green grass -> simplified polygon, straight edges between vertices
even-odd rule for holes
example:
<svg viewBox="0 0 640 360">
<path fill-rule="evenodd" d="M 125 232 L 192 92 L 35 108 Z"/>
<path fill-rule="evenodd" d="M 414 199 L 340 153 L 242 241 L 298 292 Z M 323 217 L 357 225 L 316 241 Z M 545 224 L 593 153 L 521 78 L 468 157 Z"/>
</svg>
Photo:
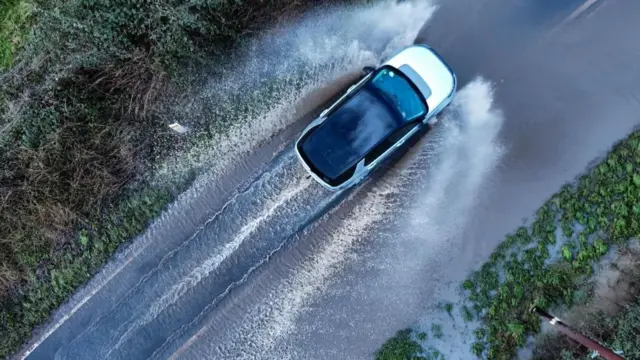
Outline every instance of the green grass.
<svg viewBox="0 0 640 360">
<path fill-rule="evenodd" d="M 468 306 L 464 305 L 461 308 L 461 313 L 462 319 L 466 322 L 470 322 L 474 320 L 474 316 L 472 312 Z"/>
<path fill-rule="evenodd" d="M 0 0 L 0 71 L 12 66 L 17 52 L 22 48 L 28 32 L 30 19 L 33 8 L 32 2 L 28 0 Z"/>
<path fill-rule="evenodd" d="M 413 338 L 411 329 L 400 330 L 380 348 L 375 355 L 375 360 L 444 360 L 445 356 L 437 349 L 431 346 L 424 347 Z M 415 335 L 418 341 L 425 341 L 428 337 L 428 333 L 421 332 Z M 442 337 L 442 330 L 436 326 L 435 334 L 438 334 L 437 338 Z M 431 332 L 434 332 L 433 327 Z"/>
<path fill-rule="evenodd" d="M 600 163 L 581 177 L 575 184 L 565 185 L 539 209 L 531 225 L 521 227 L 505 238 L 482 267 L 461 284 L 465 297 L 465 306 L 474 314 L 462 315 L 469 321 L 476 315 L 481 321 L 481 326 L 475 333 L 476 340 L 472 345 L 472 351 L 479 357 L 493 359 L 509 359 L 514 357 L 518 348 L 523 346 L 527 337 L 540 331 L 541 321 L 528 310 L 535 305 L 545 309 L 555 306 L 571 306 L 585 295 L 578 291 L 588 280 L 593 272 L 593 265 L 614 246 L 624 248 L 630 239 L 640 236 L 640 146 L 640 132 L 633 132 L 627 139 L 616 145 Z M 555 246 L 559 240 L 562 246 Z M 403 359 L 403 354 L 395 359 Z"/>
<path fill-rule="evenodd" d="M 447 302 L 439 305 L 448 315 L 452 317 L 453 316 L 452 313 L 454 306 L 452 303 Z"/>
<path fill-rule="evenodd" d="M 432 334 L 434 338 L 438 339 L 442 339 L 442 338 L 444 335 L 442 328 L 442 325 L 438 324 L 432 324 L 431 329 Z"/>
</svg>

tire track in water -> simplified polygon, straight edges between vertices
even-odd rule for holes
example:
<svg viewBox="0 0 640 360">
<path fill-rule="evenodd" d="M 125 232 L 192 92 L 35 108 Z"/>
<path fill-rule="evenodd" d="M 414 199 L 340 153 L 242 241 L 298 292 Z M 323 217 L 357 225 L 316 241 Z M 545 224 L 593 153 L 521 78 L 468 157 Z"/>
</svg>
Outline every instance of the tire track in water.
<svg viewBox="0 0 640 360">
<path fill-rule="evenodd" d="M 133 325 L 123 324 L 122 328 L 126 328 L 126 332 L 121 336 L 118 342 L 106 356 L 107 358 L 113 349 L 118 349 L 132 334 L 132 333 L 149 322 L 159 314 L 170 306 L 174 304 L 190 289 L 197 285 L 204 277 L 208 276 L 226 259 L 237 250 L 246 239 L 255 232 L 259 225 L 272 216 L 276 211 L 309 187 L 311 179 L 303 178 L 291 187 L 283 191 L 283 195 L 272 200 L 263 212 L 243 226 L 231 241 L 225 244 L 219 251 L 215 251 L 213 256 L 207 259 L 177 284 L 173 285 L 173 287 L 158 300 L 152 303 L 146 315 L 141 320 L 136 320 Z"/>
<path fill-rule="evenodd" d="M 388 179 L 384 179 L 374 187 L 372 191 L 364 195 L 364 200 L 343 220 L 331 225 L 332 229 L 315 241 L 313 252 L 297 254 L 302 262 L 290 270 L 295 270 L 293 274 L 260 296 L 260 301 L 244 311 L 242 317 L 243 325 L 239 328 L 230 328 L 227 332 L 228 339 L 215 345 L 213 349 L 206 345 L 204 350 L 194 345 L 198 339 L 206 339 L 214 323 L 210 323 L 204 326 L 169 358 L 174 359 L 182 358 L 243 359 L 284 358 L 284 354 L 273 354 L 277 342 L 293 330 L 297 316 L 319 291 L 324 288 L 339 269 L 339 265 L 346 261 L 350 251 L 374 229 L 374 225 L 383 219 L 393 208 L 394 197 L 409 178 L 395 175 Z M 325 215 L 320 222 L 326 222 L 335 210 Z M 352 201 L 361 192 L 359 191 L 350 196 L 347 201 Z M 322 226 L 318 223 L 315 228 Z"/>
<path fill-rule="evenodd" d="M 197 325 L 211 313 L 220 302 L 228 296 L 235 289 L 243 285 L 255 272 L 259 270 L 281 251 L 287 246 L 291 245 L 291 239 L 287 239 L 271 251 L 263 258 L 248 269 L 240 279 L 231 283 L 221 294 L 216 297 L 190 322 L 181 327 L 180 329 L 169 336 L 163 344 L 152 355 L 149 359 L 157 359 L 166 358 L 162 355 L 168 352 L 173 353 L 170 349 L 175 341 L 181 337 L 188 329 Z M 314 214 L 311 215 L 308 220 L 298 226 L 296 230 L 291 234 L 294 239 L 299 237 L 300 232 L 303 232 L 307 226 L 313 227 L 316 220 L 325 215 L 327 210 L 333 208 L 339 201 L 343 197 L 343 193 L 335 193 L 331 194 L 326 194 L 322 201 L 318 202 L 318 206 Z M 199 337 L 196 333 L 195 337 Z"/>
<path fill-rule="evenodd" d="M 97 342 L 100 338 L 100 351 L 93 356 L 100 358 L 107 355 L 99 353 L 108 350 L 108 354 L 116 348 L 105 344 L 120 344 L 124 341 L 141 326 L 153 319 L 156 314 L 150 313 L 148 309 L 164 310 L 173 304 L 159 305 L 158 299 L 172 299 L 172 294 L 177 296 L 172 303 L 198 283 L 202 278 L 209 275 L 248 239 L 257 228 L 264 225 L 280 208 L 296 209 L 296 206 L 284 206 L 309 186 L 310 181 L 304 177 L 304 171 L 294 162 L 295 158 L 290 147 L 279 164 L 248 188 L 245 192 L 239 193 L 205 226 L 203 230 L 192 236 L 190 241 L 183 244 L 149 273 L 121 300 L 72 342 L 72 349 L 74 343 Z M 257 209 L 262 209 L 258 214 L 246 213 Z"/>
<path fill-rule="evenodd" d="M 293 155 L 289 153 L 282 162 L 277 162 L 274 167 L 261 173 L 256 180 L 247 185 L 246 189 L 237 192 L 211 217 L 201 226 L 197 228 L 195 232 L 184 242 L 178 247 L 167 254 L 163 258 L 156 266 L 143 276 L 140 280 L 121 301 L 122 302 L 130 298 L 141 285 L 146 282 L 160 270 L 167 266 L 167 262 L 171 259 L 178 253 L 190 245 L 192 241 L 196 238 L 213 222 L 217 220 L 228 211 L 229 208 L 234 206 L 239 198 L 248 196 L 259 188 L 272 177 L 274 173 L 278 173 L 284 165 L 293 160 Z M 111 311 L 117 310 L 112 308 Z"/>
<path fill-rule="evenodd" d="M 226 276 L 222 274 L 217 274 L 209 277 L 201 283 L 197 290 L 197 293 L 191 294 L 188 300 L 180 304 L 183 308 L 187 307 L 191 309 L 203 309 L 198 313 L 186 317 L 192 320 L 184 324 L 174 331 L 168 331 L 157 339 L 162 341 L 150 358 L 164 358 L 161 354 L 167 350 L 175 339 L 180 337 L 186 331 L 198 323 L 214 309 L 220 301 L 225 300 L 231 291 L 240 286 L 257 270 L 270 261 L 272 257 L 284 247 L 288 245 L 291 237 L 295 237 L 307 224 L 312 223 L 319 217 L 326 213 L 326 210 L 335 206 L 344 195 L 340 193 L 330 193 L 315 183 L 310 187 L 304 189 L 304 199 L 299 199 L 294 202 L 304 204 L 303 221 L 291 221 L 290 225 L 295 226 L 284 232 L 277 225 L 271 232 L 267 231 L 260 239 L 256 239 L 246 247 L 253 247 L 258 242 L 268 239 L 269 246 L 257 252 L 257 256 L 246 259 L 247 254 L 254 253 L 253 249 L 240 249 L 234 255 L 241 264 L 236 261 L 230 265 L 235 268 L 238 277 L 226 282 L 222 281 Z M 301 209 L 299 204 L 294 204 L 292 211 L 287 211 L 284 207 L 280 208 L 284 214 L 279 221 L 285 222 L 291 212 L 297 212 Z M 213 294 L 208 290 L 212 287 L 221 289 L 218 295 L 211 298 Z M 129 353 L 113 357 L 125 359 L 137 357 Z M 162 316 L 167 317 L 176 316 L 165 312 Z M 163 320 L 155 319 L 153 321 L 163 324 Z M 225 283 L 224 288 L 219 287 L 220 283 Z M 151 326 L 157 328 L 157 323 Z M 189 302 L 198 304 L 194 306 Z"/>
<path fill-rule="evenodd" d="M 286 161 L 287 155 L 291 161 L 293 157 L 291 152 L 286 152 L 283 148 L 280 153 L 274 157 L 272 163 L 265 167 L 249 180 L 244 187 L 237 190 L 231 196 L 218 210 L 201 225 L 195 229 L 195 232 L 191 235 L 181 244 L 164 255 L 156 266 L 143 276 L 139 280 L 124 297 L 123 301 L 127 299 L 137 289 L 165 265 L 167 261 L 189 244 L 195 238 L 206 229 L 207 226 L 225 212 L 228 207 L 233 205 L 238 198 L 246 195 L 259 183 L 264 181 L 273 172 Z M 71 309 L 51 325 L 44 334 L 26 350 L 22 357 L 25 358 L 70 318 L 92 298 L 100 291 L 140 254 L 151 244 L 147 243 L 126 253 L 126 259 L 118 264 L 117 268 L 112 269 L 107 277 L 99 279 L 99 283 L 95 286 L 84 296 L 75 303 Z M 96 325 L 93 322 L 83 333 L 94 330 Z M 109 310 L 113 311 L 119 302 Z"/>
</svg>

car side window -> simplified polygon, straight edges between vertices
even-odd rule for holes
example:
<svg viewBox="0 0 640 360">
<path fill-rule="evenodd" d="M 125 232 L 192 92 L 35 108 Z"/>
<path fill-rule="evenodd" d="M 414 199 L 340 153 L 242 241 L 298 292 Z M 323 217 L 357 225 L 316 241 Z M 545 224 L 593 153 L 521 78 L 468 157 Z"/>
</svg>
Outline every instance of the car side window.
<svg viewBox="0 0 640 360">
<path fill-rule="evenodd" d="M 405 125 L 392 134 L 388 139 L 392 144 L 394 144 L 398 142 L 403 137 L 417 126 L 418 126 L 418 124 L 414 122 Z"/>
<path fill-rule="evenodd" d="M 407 134 L 417 126 L 420 125 L 414 121 L 403 126 L 397 130 L 391 135 L 374 147 L 365 158 L 365 165 L 368 165 L 374 161 L 394 145 Z"/>
<path fill-rule="evenodd" d="M 387 140 L 384 140 L 376 146 L 366 155 L 365 160 L 365 167 L 373 162 L 392 146 Z"/>
</svg>

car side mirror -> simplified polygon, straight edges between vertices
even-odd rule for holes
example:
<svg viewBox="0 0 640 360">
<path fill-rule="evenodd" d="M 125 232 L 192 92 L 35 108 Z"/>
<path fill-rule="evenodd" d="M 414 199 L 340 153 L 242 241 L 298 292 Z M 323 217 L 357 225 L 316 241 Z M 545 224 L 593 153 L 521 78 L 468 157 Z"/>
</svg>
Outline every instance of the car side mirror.
<svg viewBox="0 0 640 360">
<path fill-rule="evenodd" d="M 365 66 L 362 70 L 362 71 L 365 75 L 369 75 L 368 74 L 373 72 L 374 70 L 375 72 L 375 68 L 371 66 Z"/>
</svg>

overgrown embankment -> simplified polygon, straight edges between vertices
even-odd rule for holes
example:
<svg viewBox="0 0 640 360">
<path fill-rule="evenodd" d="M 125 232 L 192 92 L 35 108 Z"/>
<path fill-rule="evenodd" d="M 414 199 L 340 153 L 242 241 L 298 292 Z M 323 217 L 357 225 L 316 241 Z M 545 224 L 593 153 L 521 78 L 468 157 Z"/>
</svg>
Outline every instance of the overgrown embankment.
<svg viewBox="0 0 640 360">
<path fill-rule="evenodd" d="M 620 252 L 627 252 L 629 242 L 640 237 L 640 132 L 633 132 L 627 139 L 616 145 L 600 163 L 573 183 L 564 186 L 539 209 L 533 222 L 528 226 L 522 226 L 506 237 L 482 267 L 468 278 L 461 286 L 465 298 L 459 309 L 466 321 L 479 320 L 481 325 L 474 333 L 476 339 L 471 349 L 478 357 L 493 359 L 511 359 L 525 343 L 528 337 L 541 331 L 541 321 L 528 310 L 534 305 L 547 309 L 562 309 L 591 300 L 590 284 L 596 263 L 613 248 Z M 400 334 L 387 342 L 377 354 L 377 359 L 429 359 L 416 335 Z M 633 309 L 628 315 L 631 322 L 635 320 Z M 608 325 L 614 332 L 617 323 L 613 322 Z"/>
<path fill-rule="evenodd" d="M 243 41 L 265 27 L 297 14 L 311 4 L 297 0 L 243 0 L 239 1 L 179 0 L 145 1 L 119 0 L 3 0 L 0 8 L 0 218 L 0 357 L 13 353 L 50 314 L 97 271 L 122 243 L 139 234 L 172 198 L 171 189 L 155 187 L 145 181 L 144 173 L 178 142 L 169 132 L 155 102 L 182 73 L 197 66 L 213 67 Z"/>
</svg>

